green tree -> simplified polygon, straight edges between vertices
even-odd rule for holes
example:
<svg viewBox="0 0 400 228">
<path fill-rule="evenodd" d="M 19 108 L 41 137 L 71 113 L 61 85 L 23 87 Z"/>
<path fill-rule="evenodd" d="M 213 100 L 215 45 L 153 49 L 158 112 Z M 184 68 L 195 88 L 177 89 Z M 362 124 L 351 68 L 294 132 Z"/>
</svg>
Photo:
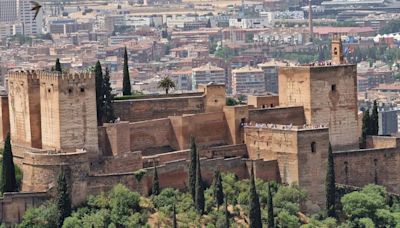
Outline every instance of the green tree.
<svg viewBox="0 0 400 228">
<path fill-rule="evenodd" d="M 18 190 L 15 172 L 15 168 L 13 160 L 13 156 L 10 139 L 10 133 L 8 133 L 5 140 L 4 145 L 3 157 L 2 162 L 2 166 L 1 187 L 1 191 L 4 192 L 14 192 Z"/>
<path fill-rule="evenodd" d="M 227 99 L 226 97 L 226 105 L 229 106 L 234 106 L 238 104 L 238 102 L 233 98 L 228 97 Z"/>
<path fill-rule="evenodd" d="M 267 200 L 268 218 L 268 227 L 270 228 L 274 228 L 275 226 L 274 216 L 273 201 L 271 187 L 270 183 L 268 181 L 268 196 Z"/>
<path fill-rule="evenodd" d="M 177 223 L 176 212 L 176 208 L 174 203 L 173 208 L 173 228 L 177 228 L 178 227 Z"/>
<path fill-rule="evenodd" d="M 171 80 L 171 78 L 167 76 L 168 77 L 164 77 L 158 84 L 158 88 L 161 88 L 165 90 L 166 94 L 168 94 L 170 89 L 175 88 L 175 84 L 173 80 Z"/>
<path fill-rule="evenodd" d="M 371 123 L 371 135 L 378 135 L 379 129 L 379 122 L 378 109 L 377 102 L 378 101 L 374 100 L 372 112 L 370 119 Z"/>
<path fill-rule="evenodd" d="M 55 71 L 62 72 L 62 69 L 61 64 L 59 58 L 56 59 L 55 68 L 54 67 Z"/>
<path fill-rule="evenodd" d="M 261 212 L 259 198 L 256 189 L 253 164 L 251 168 L 249 196 L 249 222 L 250 228 L 262 228 L 261 217 Z"/>
<path fill-rule="evenodd" d="M 330 217 L 336 217 L 335 206 L 335 198 L 336 200 L 335 193 L 336 189 L 335 188 L 335 180 L 334 165 L 334 161 L 332 149 L 331 145 L 329 142 L 328 159 L 327 167 L 326 182 L 326 203 L 327 215 Z"/>
<path fill-rule="evenodd" d="M 108 68 L 106 68 L 103 81 L 103 91 L 104 95 L 103 100 L 103 109 L 102 113 L 104 117 L 102 118 L 104 119 L 103 122 L 111 122 L 115 120 L 115 115 L 113 105 L 114 95 L 113 97 L 112 90 L 110 80 L 110 73 Z"/>
<path fill-rule="evenodd" d="M 368 109 L 363 112 L 362 127 L 362 133 L 360 141 L 360 148 L 362 149 L 366 148 L 366 139 L 368 134 L 369 136 L 370 130 L 370 116 L 369 111 Z"/>
<path fill-rule="evenodd" d="M 96 96 L 96 102 L 97 118 L 97 122 L 98 126 L 101 126 L 103 124 L 104 100 L 104 80 L 103 73 L 100 61 L 97 61 L 94 71 L 95 72 L 95 76 Z"/>
<path fill-rule="evenodd" d="M 202 215 L 203 213 L 204 215 L 205 201 L 204 192 L 203 181 L 202 179 L 199 154 L 197 154 L 196 174 L 195 195 L 195 204 L 197 212 Z"/>
<path fill-rule="evenodd" d="M 57 226 L 57 207 L 55 203 L 49 201 L 47 202 L 46 202 L 42 205 L 38 207 L 30 207 L 24 214 L 21 223 L 17 226 L 20 228 L 53 228 Z"/>
<path fill-rule="evenodd" d="M 191 195 L 194 203 L 195 201 L 195 196 L 196 188 L 195 190 L 196 178 L 196 174 L 197 154 L 197 149 L 196 145 L 195 138 L 196 137 L 192 136 L 190 138 L 190 157 L 189 165 L 188 186 L 189 192 Z"/>
<path fill-rule="evenodd" d="M 227 199 L 227 197 L 225 194 L 225 201 L 224 199 L 225 206 L 224 210 L 225 209 L 224 213 L 225 211 L 225 227 L 228 228 L 230 227 L 229 215 Z"/>
<path fill-rule="evenodd" d="M 224 201 L 224 197 L 222 181 L 221 175 L 219 171 L 217 170 L 216 169 L 214 176 L 214 199 L 218 209 L 222 204 Z"/>
<path fill-rule="evenodd" d="M 65 219 L 71 215 L 71 203 L 69 194 L 67 180 L 64 172 L 63 169 L 59 175 L 57 183 L 57 206 L 58 210 L 57 221 L 57 227 L 61 228 Z"/>
<path fill-rule="evenodd" d="M 127 48 L 125 46 L 124 57 L 123 75 L 123 94 L 124 96 L 133 94 L 132 93 L 131 90 L 130 76 L 129 74 L 128 59 Z"/>
<path fill-rule="evenodd" d="M 222 58 L 226 61 L 228 61 L 233 58 L 233 57 L 237 55 L 236 54 L 235 50 L 228 47 L 224 47 L 217 49 L 215 52 L 215 56 L 218 57 Z"/>
<path fill-rule="evenodd" d="M 160 192 L 159 180 L 158 173 L 156 165 L 154 165 L 153 183 L 152 188 L 152 195 L 158 195 Z"/>
<path fill-rule="evenodd" d="M 379 219 L 385 212 L 381 210 L 387 208 L 386 203 L 387 193 L 384 187 L 376 185 L 371 184 L 364 187 L 361 191 L 357 191 L 349 193 L 345 195 L 341 198 L 341 202 L 343 206 L 343 212 L 351 222 L 356 222 L 364 218 L 370 218 L 374 223 L 378 223 L 381 220 Z"/>
</svg>

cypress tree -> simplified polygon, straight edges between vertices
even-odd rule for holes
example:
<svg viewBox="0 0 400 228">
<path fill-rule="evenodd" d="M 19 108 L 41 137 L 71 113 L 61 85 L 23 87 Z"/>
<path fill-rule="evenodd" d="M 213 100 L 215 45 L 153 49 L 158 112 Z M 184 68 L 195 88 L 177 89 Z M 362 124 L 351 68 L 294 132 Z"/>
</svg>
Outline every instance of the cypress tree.
<svg viewBox="0 0 400 228">
<path fill-rule="evenodd" d="M 14 163 L 13 161 L 13 157 L 10 139 L 10 133 L 8 133 L 5 140 L 4 147 L 2 165 L 1 187 L 1 192 L 14 192 L 18 190 L 17 188 L 17 184 L 16 180 Z"/>
<path fill-rule="evenodd" d="M 196 144 L 194 136 L 191 136 L 190 139 L 190 157 L 188 175 L 188 189 L 192 196 L 193 202 L 195 202 L 195 194 L 196 188 L 195 190 L 196 178 L 196 171 L 197 155 L 197 151 Z"/>
<path fill-rule="evenodd" d="M 173 208 L 173 228 L 177 228 L 178 227 L 177 223 L 176 212 L 176 208 L 174 203 Z"/>
<path fill-rule="evenodd" d="M 362 133 L 360 141 L 360 148 L 362 149 L 366 148 L 366 140 L 368 133 L 369 135 L 370 129 L 370 120 L 369 111 L 367 110 L 366 109 L 363 113 L 362 126 Z"/>
<path fill-rule="evenodd" d="M 261 216 L 260 201 L 259 201 L 257 192 L 256 185 L 254 178 L 254 171 L 253 164 L 251 165 L 250 178 L 250 186 L 249 205 L 249 214 L 250 228 L 262 228 L 261 220 Z"/>
<path fill-rule="evenodd" d="M 153 183 L 152 188 L 152 195 L 158 195 L 160 192 L 159 180 L 158 173 L 156 165 L 154 165 Z"/>
<path fill-rule="evenodd" d="M 335 190 L 336 192 L 335 186 L 335 182 L 334 163 L 333 154 L 331 145 L 329 142 L 328 159 L 327 167 L 326 182 L 326 201 L 327 215 L 330 217 L 336 217 L 335 208 Z"/>
<path fill-rule="evenodd" d="M 100 61 L 97 61 L 94 71 L 95 73 L 95 77 L 96 97 L 96 102 L 97 116 L 97 120 L 98 126 L 101 126 L 103 124 L 104 100 L 104 82 L 103 73 Z"/>
<path fill-rule="evenodd" d="M 103 81 L 103 91 L 104 95 L 103 102 L 103 112 L 102 112 L 104 115 L 103 120 L 104 118 L 104 122 L 111 122 L 115 120 L 115 116 L 113 106 L 113 101 L 114 97 L 112 94 L 112 90 L 110 80 L 110 73 L 108 68 L 106 68 Z"/>
<path fill-rule="evenodd" d="M 274 222 L 274 218 L 273 205 L 273 201 L 271 189 L 270 183 L 268 181 L 268 196 L 267 200 L 268 212 L 268 226 L 269 228 L 273 228 L 275 227 Z"/>
<path fill-rule="evenodd" d="M 225 227 L 228 228 L 230 227 L 229 216 L 229 214 L 227 202 L 227 197 L 225 194 Z"/>
<path fill-rule="evenodd" d="M 222 180 L 220 172 L 217 170 L 216 169 L 214 176 L 214 194 L 215 202 L 217 206 L 218 211 L 219 209 L 219 207 L 223 204 L 224 200 L 224 195 L 223 191 Z"/>
<path fill-rule="evenodd" d="M 262 228 L 261 217 L 261 212 L 259 198 L 256 189 L 254 175 L 253 165 L 252 164 L 251 169 L 250 183 L 249 196 L 249 223 L 250 221 L 249 227 L 252 228 Z"/>
<path fill-rule="evenodd" d="M 125 46 L 124 57 L 123 75 L 123 95 L 131 95 L 131 89 L 130 78 L 129 74 L 128 59 L 127 49 Z"/>
<path fill-rule="evenodd" d="M 62 72 L 62 69 L 61 64 L 59 58 L 57 58 L 56 61 L 54 70 L 60 72 Z"/>
<path fill-rule="evenodd" d="M 197 210 L 200 215 L 204 214 L 205 202 L 204 193 L 203 182 L 201 174 L 200 162 L 199 155 L 197 155 L 196 174 L 196 183 L 195 188 L 196 186 L 195 197 L 195 205 Z"/>
<path fill-rule="evenodd" d="M 57 227 L 61 228 L 66 217 L 67 218 L 71 213 L 71 203 L 68 191 L 68 186 L 65 174 L 63 170 L 62 170 L 58 178 L 57 184 L 58 184 L 57 188 L 58 192 L 57 199 L 58 217 L 57 220 Z"/>
<path fill-rule="evenodd" d="M 374 100 L 372 112 L 370 119 L 371 123 L 371 135 L 378 135 L 379 129 L 379 122 L 378 109 L 377 102 L 378 101 Z"/>
</svg>

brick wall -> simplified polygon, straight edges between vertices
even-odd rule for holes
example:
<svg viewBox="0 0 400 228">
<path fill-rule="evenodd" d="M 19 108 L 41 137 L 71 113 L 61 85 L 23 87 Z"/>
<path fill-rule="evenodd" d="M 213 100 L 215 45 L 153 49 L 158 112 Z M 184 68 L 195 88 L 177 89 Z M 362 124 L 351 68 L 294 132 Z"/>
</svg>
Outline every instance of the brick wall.
<svg viewBox="0 0 400 228">
<path fill-rule="evenodd" d="M 394 148 L 398 147 L 399 144 L 400 146 L 400 138 L 396 137 L 386 136 L 368 136 L 367 139 L 367 148 L 376 148 L 374 149 L 381 148 Z"/>
<path fill-rule="evenodd" d="M 28 208 L 33 207 L 37 207 L 45 201 L 49 199 L 49 195 L 45 192 L 33 192 L 27 193 L 19 192 L 21 193 L 14 192 L 16 193 L 4 193 L 3 197 L 0 200 L 0 219 L 3 223 L 8 225 L 17 223 L 21 222 L 23 214 Z"/>
<path fill-rule="evenodd" d="M 305 124 L 305 120 L 304 111 L 303 107 L 280 107 L 264 109 L 249 109 L 249 121 L 257 123 L 267 123 L 282 124 L 286 125 L 290 124 L 297 125 L 301 125 Z"/>
<path fill-rule="evenodd" d="M 336 183 L 361 187 L 370 183 L 374 183 L 385 186 L 389 192 L 400 194 L 400 176 L 397 168 L 400 167 L 400 154 L 397 148 L 382 148 L 380 149 L 372 149 L 358 150 L 335 152 L 334 154 Z"/>
<path fill-rule="evenodd" d="M 129 123 L 130 133 L 130 147 L 131 151 L 137 151 L 142 150 L 144 155 L 152 154 L 152 151 L 160 151 L 165 147 L 169 153 L 168 147 L 174 150 L 179 148 L 177 144 L 176 137 L 173 130 L 170 119 L 164 118 L 165 119 L 160 119 Z"/>
<path fill-rule="evenodd" d="M 122 120 L 132 122 L 155 119 L 164 118 L 171 116 L 186 114 L 200 113 L 204 112 L 204 100 L 202 96 L 188 96 L 186 97 L 164 97 L 156 98 L 140 99 L 128 100 L 116 101 L 113 103 L 115 114 L 118 117 Z"/>
</svg>

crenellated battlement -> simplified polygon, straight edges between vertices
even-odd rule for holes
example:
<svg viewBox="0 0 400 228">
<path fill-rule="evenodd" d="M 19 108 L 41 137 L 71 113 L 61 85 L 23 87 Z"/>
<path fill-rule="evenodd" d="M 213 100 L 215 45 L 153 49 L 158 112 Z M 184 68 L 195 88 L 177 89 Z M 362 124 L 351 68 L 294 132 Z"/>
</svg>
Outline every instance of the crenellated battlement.
<svg viewBox="0 0 400 228">
<path fill-rule="evenodd" d="M 46 72 L 42 72 L 39 74 L 39 78 L 42 80 L 49 81 L 58 81 L 62 82 L 69 81 L 89 81 L 94 80 L 95 76 L 94 73 L 85 72 L 77 73 L 71 74 L 73 73 L 60 73 Z"/>
<path fill-rule="evenodd" d="M 16 71 L 14 72 L 10 72 L 9 75 L 9 79 L 15 79 L 33 81 L 54 81 L 54 82 L 58 81 L 63 82 L 68 81 L 66 82 L 73 81 L 85 81 L 85 82 L 89 81 L 94 80 L 95 76 L 94 73 L 89 72 L 73 73 L 75 74 L 69 73 L 52 72 L 42 71 Z"/>
<path fill-rule="evenodd" d="M 8 75 L 9 80 L 26 80 L 30 82 L 39 82 L 39 77 L 38 72 L 31 70 L 33 71 L 20 71 L 10 72 Z"/>
</svg>

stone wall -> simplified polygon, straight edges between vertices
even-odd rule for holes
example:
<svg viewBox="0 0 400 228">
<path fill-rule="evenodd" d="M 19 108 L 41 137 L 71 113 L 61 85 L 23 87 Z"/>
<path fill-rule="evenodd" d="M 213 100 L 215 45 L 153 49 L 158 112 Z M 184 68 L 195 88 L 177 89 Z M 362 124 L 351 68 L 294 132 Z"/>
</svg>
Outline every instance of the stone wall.
<svg viewBox="0 0 400 228">
<path fill-rule="evenodd" d="M 229 140 L 228 129 L 224 113 L 222 112 L 218 112 L 214 113 L 204 113 L 195 115 L 173 116 L 170 117 L 171 122 L 173 127 L 173 131 L 179 146 L 180 150 L 189 148 L 190 144 L 190 136 L 192 135 L 196 138 L 196 142 L 199 148 L 213 146 L 224 145 L 229 144 Z"/>
<path fill-rule="evenodd" d="M 88 185 L 90 194 L 98 194 L 102 192 L 108 191 L 114 186 L 119 183 L 124 184 L 132 190 L 140 192 L 145 195 L 147 195 L 152 185 L 153 171 L 153 167 L 145 168 L 146 173 L 139 182 L 135 177 L 134 172 L 106 174 L 98 174 L 90 176 Z M 223 172 L 229 172 L 234 173 L 241 179 L 249 177 L 246 165 L 246 161 L 237 157 L 235 158 L 230 158 L 226 159 L 222 158 L 208 159 L 201 159 L 201 167 L 203 180 L 207 183 L 211 184 L 214 173 L 217 169 Z M 185 159 L 167 162 L 157 167 L 161 188 L 170 187 L 182 189 L 187 187 L 187 181 L 188 163 Z M 268 168 L 262 172 L 273 173 L 275 170 L 273 166 L 265 165 L 263 166 Z"/>
<path fill-rule="evenodd" d="M 336 183 L 361 187 L 368 184 L 373 183 L 385 186 L 389 192 L 400 194 L 400 176 L 397 168 L 400 167 L 400 153 L 397 148 L 381 148 L 379 149 L 375 149 L 355 150 L 334 152 Z"/>
<path fill-rule="evenodd" d="M 277 95 L 267 95 L 263 96 L 253 95 L 249 95 L 247 104 L 253 108 L 259 109 L 263 108 L 262 109 L 275 107 L 279 105 L 279 96 Z"/>
<path fill-rule="evenodd" d="M 20 223 L 25 212 L 28 208 L 33 207 L 39 207 L 42 203 L 50 198 L 46 192 L 33 192 L 25 193 L 21 192 L 15 193 L 4 193 L 3 197 L 0 200 L 0 219 L 4 224 L 9 225 L 13 224 Z"/>
<path fill-rule="evenodd" d="M 400 146 L 400 138 L 396 137 L 388 136 L 368 136 L 367 139 L 367 148 L 376 148 L 374 149 L 381 148 L 395 148 Z"/>
<path fill-rule="evenodd" d="M 199 149 L 198 151 L 201 157 L 204 157 L 209 159 L 221 157 L 224 158 L 239 157 L 243 157 L 247 156 L 247 150 L 245 144 L 239 144 L 237 145 L 230 145 L 214 147 Z M 177 151 L 172 152 L 159 154 L 151 156 L 143 156 L 143 167 L 153 167 L 155 161 L 157 165 L 162 165 L 168 162 L 176 160 L 184 160 L 188 159 L 190 149 L 185 150 Z"/>
<path fill-rule="evenodd" d="M 201 113 L 205 111 L 205 108 L 203 96 L 193 96 L 189 93 L 188 96 L 176 97 L 166 97 L 142 99 L 124 100 L 118 100 L 113 103 L 115 114 L 118 117 L 122 120 L 132 122 L 148 120 L 155 119 L 165 118 L 169 116 L 174 116 L 178 115 L 187 114 Z"/>
<path fill-rule="evenodd" d="M 88 152 L 83 151 L 79 151 L 72 153 L 57 153 L 51 154 L 51 151 L 42 151 L 33 153 L 29 152 L 25 152 L 22 168 L 23 174 L 24 174 L 22 184 L 22 191 L 26 192 L 37 191 L 44 192 L 56 186 L 57 178 L 62 169 L 64 170 L 69 181 L 72 185 L 70 187 L 72 199 L 72 204 L 75 205 L 85 199 L 87 194 L 86 192 L 87 188 L 87 176 L 89 173 L 90 165 Z"/>
<path fill-rule="evenodd" d="M 299 125 L 303 125 L 306 123 L 305 120 L 304 111 L 303 107 L 296 106 L 294 107 L 281 107 L 262 109 L 249 109 L 249 122 L 262 123 L 270 123 L 288 125 L 288 124 Z"/>
<path fill-rule="evenodd" d="M 168 152 L 176 150 L 179 148 L 173 129 L 171 122 L 169 118 L 162 119 L 158 119 L 138 122 L 134 122 L 129 124 L 130 132 L 130 151 L 142 151 L 143 155 L 150 155 L 155 153 L 164 152 Z"/>
<path fill-rule="evenodd" d="M 104 157 L 100 160 L 94 165 L 91 166 L 90 172 L 93 173 L 99 173 L 97 174 L 106 173 L 120 173 L 129 172 L 143 168 L 142 155 L 143 154 L 139 151 L 135 151 L 137 152 L 129 152 L 113 156 Z"/>
<path fill-rule="evenodd" d="M 0 143 L 4 142 L 6 136 L 10 131 L 9 111 L 8 97 L 6 96 L 0 96 L 0 122 L 1 120 L 0 127 Z"/>
</svg>

